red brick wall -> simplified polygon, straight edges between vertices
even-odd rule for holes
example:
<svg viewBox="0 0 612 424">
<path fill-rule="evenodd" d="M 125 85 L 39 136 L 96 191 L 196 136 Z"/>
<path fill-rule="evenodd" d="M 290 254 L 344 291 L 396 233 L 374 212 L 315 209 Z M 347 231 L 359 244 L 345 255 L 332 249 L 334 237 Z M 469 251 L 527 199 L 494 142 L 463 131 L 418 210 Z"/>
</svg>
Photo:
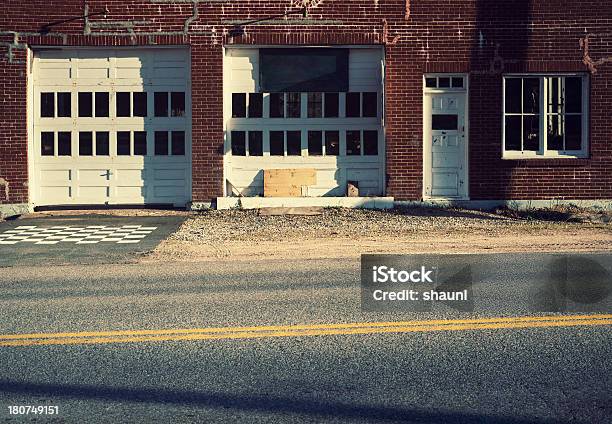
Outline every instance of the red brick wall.
<svg viewBox="0 0 612 424">
<path fill-rule="evenodd" d="M 232 39 L 226 35 L 233 23 L 283 13 L 290 8 L 291 0 L 232 0 L 194 3 L 166 0 L 91 0 L 65 1 L 59 6 L 53 2 L 5 0 L 0 18 L 0 127 L 8 130 L 0 133 L 0 177 L 10 181 L 10 198 L 5 200 L 0 186 L 0 202 L 21 202 L 27 200 L 26 129 L 26 67 L 18 61 L 24 59 L 23 44 L 115 45 L 190 44 L 192 53 L 193 144 L 193 201 L 207 201 L 222 194 L 222 57 L 224 44 L 386 44 L 386 109 L 388 193 L 399 199 L 420 199 L 422 192 L 422 76 L 425 72 L 470 72 L 470 191 L 472 199 L 612 198 L 612 21 L 612 8 L 603 6 L 601 1 L 528 1 L 452 0 L 323 0 L 300 25 L 286 24 L 281 20 L 247 27 L 245 36 Z M 571 71 L 594 72 L 591 76 L 591 119 L 590 156 L 587 160 L 501 160 L 501 88 L 503 72 L 552 72 Z M 34 34 L 43 24 L 84 13 L 86 4 L 90 13 L 109 8 L 110 15 L 59 25 L 48 36 Z M 584 40 L 588 33 L 589 56 L 584 57 Z M 13 34 L 6 31 L 18 31 L 18 44 L 13 43 Z M 5 54 L 10 49 L 15 53 L 12 62 Z M 297 22 L 302 18 L 296 15 L 290 21 Z"/>
</svg>

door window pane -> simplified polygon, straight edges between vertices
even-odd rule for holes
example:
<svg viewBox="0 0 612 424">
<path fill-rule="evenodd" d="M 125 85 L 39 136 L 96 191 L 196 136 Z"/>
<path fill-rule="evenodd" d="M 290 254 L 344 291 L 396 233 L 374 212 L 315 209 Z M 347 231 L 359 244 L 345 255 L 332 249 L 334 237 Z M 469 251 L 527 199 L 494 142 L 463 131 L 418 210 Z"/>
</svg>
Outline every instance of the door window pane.
<svg viewBox="0 0 612 424">
<path fill-rule="evenodd" d="M 308 106 L 307 104 L 308 112 L 308 118 L 321 118 L 323 114 L 323 97 L 322 93 L 308 93 Z"/>
<path fill-rule="evenodd" d="M 284 118 L 284 93 L 270 93 L 269 97 L 270 101 L 270 107 L 269 114 L 270 118 Z"/>
<path fill-rule="evenodd" d="M 270 155 L 275 156 L 284 156 L 284 131 L 270 131 Z"/>
<path fill-rule="evenodd" d="M 41 101 L 40 103 L 41 107 L 40 114 L 41 117 L 55 117 L 55 93 L 41 93 Z"/>
<path fill-rule="evenodd" d="M 512 151 L 522 151 L 521 136 L 521 116 L 506 116 L 505 121 L 505 150 Z"/>
<path fill-rule="evenodd" d="M 519 78 L 507 78 L 505 81 L 505 113 L 521 113 L 521 102 L 522 80 Z"/>
<path fill-rule="evenodd" d="M 110 144 L 109 140 L 110 136 L 109 132 L 96 132 L 96 156 L 109 156 L 110 152 L 109 151 Z"/>
<path fill-rule="evenodd" d="M 231 141 L 232 155 L 237 156 L 246 156 L 246 137 L 244 131 L 231 131 Z"/>
<path fill-rule="evenodd" d="M 79 132 L 79 156 L 93 156 L 93 132 Z"/>
<path fill-rule="evenodd" d="M 154 111 L 155 117 L 168 117 L 168 92 L 154 92 Z"/>
<path fill-rule="evenodd" d="M 171 92 L 171 117 L 181 117 L 185 116 L 185 92 Z"/>
<path fill-rule="evenodd" d="M 71 149 L 71 132 L 58 132 L 58 156 L 71 156 L 72 152 Z"/>
<path fill-rule="evenodd" d="M 454 114 L 433 114 L 432 117 L 432 130 L 458 130 L 458 116 Z"/>
<path fill-rule="evenodd" d="M 425 79 L 425 86 L 428 88 L 436 88 L 437 86 L 437 79 L 434 77 L 430 77 Z"/>
<path fill-rule="evenodd" d="M 346 117 L 360 117 L 360 93 L 346 93 Z"/>
<path fill-rule="evenodd" d="M 325 151 L 326 155 L 335 156 L 339 156 L 339 144 L 340 146 L 339 137 L 339 131 L 325 131 Z"/>
<path fill-rule="evenodd" d="M 364 155 L 378 155 L 378 131 L 364 131 L 363 137 L 364 147 Z"/>
<path fill-rule="evenodd" d="M 155 148 L 154 146 L 155 155 L 160 156 L 164 156 L 168 155 L 169 151 L 168 146 L 168 140 L 169 140 L 167 131 L 156 131 L 155 134 Z"/>
<path fill-rule="evenodd" d="M 301 93 L 287 93 L 287 118 L 301 118 Z"/>
<path fill-rule="evenodd" d="M 78 117 L 93 117 L 93 93 L 89 92 L 78 92 Z"/>
<path fill-rule="evenodd" d="M 147 156 L 147 132 L 143 131 L 134 131 L 134 155 Z"/>
<path fill-rule="evenodd" d="M 346 131 L 346 155 L 361 155 L 361 131 Z"/>
<path fill-rule="evenodd" d="M 263 93 L 249 93 L 249 97 L 248 116 L 250 118 L 262 118 L 263 114 Z"/>
<path fill-rule="evenodd" d="M 147 92 L 134 92 L 133 95 L 134 106 L 133 117 L 148 117 L 147 96 Z"/>
<path fill-rule="evenodd" d="M 441 88 L 446 88 L 450 87 L 450 78 L 448 77 L 442 77 L 438 78 L 438 87 Z"/>
<path fill-rule="evenodd" d="M 116 95 L 116 117 L 130 117 L 131 109 L 131 93 L 127 92 L 117 92 Z"/>
<path fill-rule="evenodd" d="M 301 131 L 287 131 L 287 156 L 301 156 Z"/>
<path fill-rule="evenodd" d="M 249 136 L 249 156 L 263 156 L 263 131 L 249 131 L 248 138 Z"/>
<path fill-rule="evenodd" d="M 246 93 L 232 93 L 232 118 L 246 118 Z"/>
<path fill-rule="evenodd" d="M 71 117 L 71 92 L 62 92 L 57 94 L 57 117 Z"/>
<path fill-rule="evenodd" d="M 171 145 L 171 149 L 172 155 L 177 156 L 185 156 L 185 131 L 173 131 L 172 134 Z"/>
<path fill-rule="evenodd" d="M 362 96 L 362 103 L 363 117 L 377 117 L 378 113 L 378 107 L 377 103 L 378 95 L 376 92 L 364 92 Z"/>
<path fill-rule="evenodd" d="M 95 117 L 109 117 L 109 92 L 96 92 L 95 95 Z"/>
<path fill-rule="evenodd" d="M 130 139 L 130 132 L 126 131 L 117 132 L 117 155 L 124 156 L 128 156 L 131 154 Z"/>
<path fill-rule="evenodd" d="M 324 112 L 326 118 L 332 118 L 339 117 L 339 93 L 325 93 Z"/>
<path fill-rule="evenodd" d="M 453 77 L 452 80 L 452 87 L 455 88 L 463 88 L 464 82 L 464 81 L 462 77 Z"/>
<path fill-rule="evenodd" d="M 54 156 L 55 152 L 54 143 L 54 132 L 41 132 L 41 156 Z"/>
<path fill-rule="evenodd" d="M 320 156 L 323 154 L 322 141 L 322 131 L 308 131 L 308 152 L 309 156 Z"/>
</svg>

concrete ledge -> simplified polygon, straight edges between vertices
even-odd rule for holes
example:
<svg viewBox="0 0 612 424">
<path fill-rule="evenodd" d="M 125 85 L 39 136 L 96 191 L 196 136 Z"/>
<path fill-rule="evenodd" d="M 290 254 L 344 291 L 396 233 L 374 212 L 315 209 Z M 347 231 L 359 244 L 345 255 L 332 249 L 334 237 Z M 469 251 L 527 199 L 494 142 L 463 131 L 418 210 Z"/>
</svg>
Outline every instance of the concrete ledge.
<svg viewBox="0 0 612 424">
<path fill-rule="evenodd" d="M 353 208 L 376 209 L 390 209 L 394 207 L 394 197 L 306 197 L 284 198 L 246 197 L 219 197 L 216 202 L 216 206 L 218 210 L 235 208 L 254 209 L 276 207 L 340 207 Z"/>
<path fill-rule="evenodd" d="M 556 206 L 575 206 L 583 208 L 592 208 L 597 209 L 612 210 L 612 199 L 574 200 L 563 200 L 559 199 L 547 200 L 457 200 L 443 199 L 437 200 L 431 199 L 427 199 L 422 201 L 395 201 L 396 206 L 425 207 L 458 207 L 470 209 L 493 209 L 499 207 L 507 207 L 511 209 L 524 210 L 548 208 L 552 208 Z"/>
<path fill-rule="evenodd" d="M 0 218 L 5 218 L 29 213 L 32 210 L 28 204 L 0 204 Z"/>
</svg>

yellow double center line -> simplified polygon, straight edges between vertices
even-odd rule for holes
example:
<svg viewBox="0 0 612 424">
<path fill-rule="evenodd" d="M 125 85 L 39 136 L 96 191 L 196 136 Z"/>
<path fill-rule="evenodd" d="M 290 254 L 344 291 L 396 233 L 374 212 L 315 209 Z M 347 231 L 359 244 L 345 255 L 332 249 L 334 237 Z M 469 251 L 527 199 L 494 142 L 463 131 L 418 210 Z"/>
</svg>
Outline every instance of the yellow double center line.
<svg viewBox="0 0 612 424">
<path fill-rule="evenodd" d="M 382 322 L 342 323 L 335 324 L 232 327 L 189 329 L 140 330 L 60 333 L 43 333 L 0 335 L 0 347 L 17 346 L 50 345 L 96 344 L 168 341 L 246 339 L 260 338 L 317 336 L 422 332 L 500 329 L 612 325 L 612 315 L 591 315 L 481 318 L 477 319 Z"/>
</svg>

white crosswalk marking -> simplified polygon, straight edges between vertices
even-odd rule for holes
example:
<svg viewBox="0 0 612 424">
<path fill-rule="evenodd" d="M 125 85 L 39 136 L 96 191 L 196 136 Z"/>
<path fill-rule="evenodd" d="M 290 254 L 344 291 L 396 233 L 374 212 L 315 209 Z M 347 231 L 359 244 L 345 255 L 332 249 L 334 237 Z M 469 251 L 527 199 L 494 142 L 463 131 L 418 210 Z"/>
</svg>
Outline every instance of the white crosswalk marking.
<svg viewBox="0 0 612 424">
<path fill-rule="evenodd" d="M 54 245 L 60 243 L 72 242 L 76 244 L 97 244 L 101 242 L 110 242 L 120 244 L 127 244 L 138 243 L 151 233 L 157 229 L 157 227 L 145 227 L 138 225 L 125 225 L 118 227 L 98 225 L 82 227 L 59 226 L 48 227 L 28 226 L 18 226 L 0 233 L 0 245 L 14 245 L 18 243 L 33 243 L 39 245 Z"/>
</svg>

